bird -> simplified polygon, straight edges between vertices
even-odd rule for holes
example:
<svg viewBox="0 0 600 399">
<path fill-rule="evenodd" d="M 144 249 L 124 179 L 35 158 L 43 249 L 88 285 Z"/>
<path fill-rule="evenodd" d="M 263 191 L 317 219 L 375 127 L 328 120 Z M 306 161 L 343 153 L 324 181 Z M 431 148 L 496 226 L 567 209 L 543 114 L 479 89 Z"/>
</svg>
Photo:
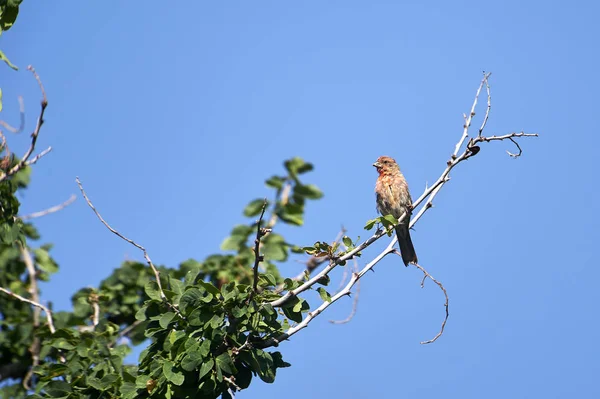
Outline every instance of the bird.
<svg viewBox="0 0 600 399">
<path fill-rule="evenodd" d="M 373 165 L 376 168 L 379 175 L 376 182 L 375 187 L 377 210 L 383 217 L 390 214 L 399 219 L 405 212 L 407 215 L 395 228 L 403 262 L 407 267 L 409 263 L 418 264 L 418 259 L 411 238 L 409 228 L 409 224 L 412 207 L 412 201 L 406 180 L 400 170 L 399 166 L 393 158 L 386 156 L 380 156 Z"/>
</svg>

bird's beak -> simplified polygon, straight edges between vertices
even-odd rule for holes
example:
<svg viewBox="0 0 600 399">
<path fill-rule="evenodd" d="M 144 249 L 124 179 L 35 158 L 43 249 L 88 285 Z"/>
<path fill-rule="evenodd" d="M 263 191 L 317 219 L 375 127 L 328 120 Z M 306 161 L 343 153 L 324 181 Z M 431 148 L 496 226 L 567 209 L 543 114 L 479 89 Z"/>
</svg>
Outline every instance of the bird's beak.
<svg viewBox="0 0 600 399">
<path fill-rule="evenodd" d="M 380 168 L 382 166 L 379 162 L 375 162 L 374 164 L 373 162 L 373 166 L 377 168 Z"/>
</svg>

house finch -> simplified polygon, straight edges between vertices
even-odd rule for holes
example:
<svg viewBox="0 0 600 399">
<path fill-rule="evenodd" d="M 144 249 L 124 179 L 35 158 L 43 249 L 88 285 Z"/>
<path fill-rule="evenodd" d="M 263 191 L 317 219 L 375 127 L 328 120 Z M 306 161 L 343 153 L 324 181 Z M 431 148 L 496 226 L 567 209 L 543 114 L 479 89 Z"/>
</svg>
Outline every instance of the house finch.
<svg viewBox="0 0 600 399">
<path fill-rule="evenodd" d="M 373 165 L 379 174 L 375 187 L 377 207 L 378 212 L 383 216 L 391 214 L 398 219 L 406 212 L 407 216 L 395 228 L 402 258 L 405 265 L 418 262 L 415 250 L 412 243 L 409 230 L 410 215 L 412 210 L 412 201 L 406 181 L 398 165 L 394 159 L 386 156 L 380 156 Z"/>
</svg>

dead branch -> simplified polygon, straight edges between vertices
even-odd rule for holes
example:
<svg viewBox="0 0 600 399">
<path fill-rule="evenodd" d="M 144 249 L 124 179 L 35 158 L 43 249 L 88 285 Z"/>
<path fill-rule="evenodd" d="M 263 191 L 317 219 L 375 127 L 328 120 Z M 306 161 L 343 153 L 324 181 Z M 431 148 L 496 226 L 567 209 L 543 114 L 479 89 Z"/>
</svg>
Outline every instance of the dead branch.
<svg viewBox="0 0 600 399">
<path fill-rule="evenodd" d="M 48 209 L 21 216 L 20 219 L 24 221 L 48 215 L 49 214 L 57 212 L 63 209 L 72 203 L 76 200 L 76 196 L 74 193 L 70 198 L 62 203 L 49 208 Z"/>
<path fill-rule="evenodd" d="M 183 318 L 178 308 L 169 302 L 163 290 L 160 278 L 160 273 L 153 263 L 144 247 L 132 240 L 126 237 L 113 228 L 107 223 L 96 209 L 88 197 L 78 176 L 76 177 L 76 181 L 82 194 L 88 205 L 93 211 L 102 224 L 111 232 L 130 244 L 141 250 L 146 261 L 154 273 L 159 293 L 161 300 L 167 304 L 173 311 Z"/>
<path fill-rule="evenodd" d="M 3 181 L 16 173 L 24 167 L 35 163 L 42 157 L 52 150 L 50 147 L 30 160 L 29 159 L 34 151 L 41 128 L 44 122 L 44 114 L 48 103 L 45 90 L 40 78 L 33 67 L 30 65 L 27 69 L 31 71 L 39 85 L 42 95 L 41 110 L 37 120 L 36 126 L 31 135 L 31 143 L 28 149 L 21 159 L 11 168 L 7 172 L 0 171 L 0 182 Z"/>
<path fill-rule="evenodd" d="M 424 276 L 421 282 L 421 288 L 424 288 L 424 283 L 427 278 L 431 279 L 442 291 L 445 297 L 445 304 L 444 302 L 445 310 L 445 317 L 442 323 L 440 330 L 435 337 L 429 340 L 419 342 L 422 344 L 429 344 L 434 342 L 443 334 L 445 327 L 447 321 L 449 316 L 449 300 L 447 292 L 444 286 L 437 280 L 430 275 L 423 267 L 418 264 L 411 264 L 416 267 L 424 273 Z M 399 251 L 395 251 L 396 254 L 400 255 Z"/>
<path fill-rule="evenodd" d="M 351 311 L 347 318 L 342 320 L 329 320 L 330 323 L 335 324 L 345 324 L 351 321 L 355 315 L 357 311 L 358 302 L 359 298 L 360 290 L 360 280 L 358 280 L 356 284 L 356 289 L 354 293 L 352 307 Z M 353 263 L 352 274 L 357 273 L 359 269 L 357 260 L 353 258 Z M 346 275 L 346 270 L 350 270 L 345 268 L 344 275 Z M 341 281 L 345 283 L 345 277 Z M 339 291 L 342 289 L 338 289 L 338 293 Z"/>
<path fill-rule="evenodd" d="M 52 313 L 50 309 L 40 303 L 23 297 L 5 288 L 0 287 L 0 291 L 23 302 L 31 304 L 31 305 L 40 309 L 46 314 L 47 322 L 51 333 L 54 334 L 55 330 L 52 317 Z"/>
</svg>

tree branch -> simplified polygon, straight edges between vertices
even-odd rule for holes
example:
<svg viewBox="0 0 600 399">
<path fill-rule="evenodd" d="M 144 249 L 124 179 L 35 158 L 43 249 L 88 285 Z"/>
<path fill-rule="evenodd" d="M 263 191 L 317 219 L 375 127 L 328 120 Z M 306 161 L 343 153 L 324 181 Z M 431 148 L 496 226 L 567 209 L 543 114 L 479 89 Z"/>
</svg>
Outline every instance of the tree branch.
<svg viewBox="0 0 600 399">
<path fill-rule="evenodd" d="M 40 303 L 23 297 L 5 288 L 0 287 L 0 291 L 23 302 L 31 304 L 31 305 L 40 309 L 46 314 L 47 322 L 51 333 L 54 334 L 55 330 L 52 317 L 52 313 L 50 309 Z"/>
<path fill-rule="evenodd" d="M 271 229 L 265 228 L 261 228 L 262 220 L 268 203 L 265 197 L 260 216 L 257 222 L 257 230 L 256 234 L 254 251 L 255 255 L 255 260 L 253 268 L 253 289 L 248 298 L 249 303 L 257 292 L 259 276 L 259 272 L 258 268 L 260 262 L 264 261 L 264 256 L 260 255 L 260 248 L 261 238 L 267 234 L 271 231 Z"/>
<path fill-rule="evenodd" d="M 33 164 L 43 156 L 50 152 L 51 148 L 49 148 L 39 154 L 31 160 L 28 160 L 34 151 L 41 128 L 44 122 L 44 114 L 48 103 L 45 90 L 40 78 L 33 67 L 31 65 L 27 67 L 33 74 L 39 85 L 43 97 L 41 103 L 41 110 L 34 130 L 31 136 L 31 144 L 26 152 L 16 165 L 15 165 L 6 172 L 0 172 L 0 182 L 15 174 L 25 166 Z"/>
<path fill-rule="evenodd" d="M 72 194 L 69 199 L 58 205 L 52 207 L 45 210 L 36 212 L 19 217 L 23 221 L 44 216 L 53 213 L 57 212 L 63 209 L 72 203 L 76 200 L 76 194 Z"/>
<path fill-rule="evenodd" d="M 491 109 L 491 98 L 488 80 L 490 74 L 485 74 L 479 86 L 469 116 L 465 116 L 465 123 L 463 132 L 450 158 L 446 163 L 446 167 L 436 182 L 430 187 L 425 189 L 424 193 L 412 204 L 415 210 L 426 198 L 427 201 L 410 221 L 410 229 L 423 216 L 425 212 L 433 206 L 433 200 L 440 190 L 450 179 L 449 175 L 452 169 L 462 162 L 479 153 L 480 149 L 477 144 L 493 141 L 509 140 L 516 143 L 515 139 L 521 137 L 538 137 L 537 133 L 512 133 L 501 136 L 494 136 L 486 137 L 482 135 Z M 290 328 L 278 337 L 272 338 L 263 343 L 261 347 L 277 346 L 280 342 L 289 338 L 307 326 L 313 319 L 343 296 L 350 295 L 351 289 L 358 281 L 382 259 L 389 254 L 395 252 L 394 247 L 397 241 L 395 234 L 387 247 L 370 262 L 359 273 L 353 273 L 350 280 L 343 290 L 334 295 L 329 302 L 325 301 L 314 311 L 309 313 L 300 323 Z M 269 303 L 275 308 L 285 304 L 292 298 L 309 289 L 321 279 L 327 275 L 338 265 L 346 262 L 359 252 L 365 249 L 383 236 L 387 232 L 383 230 L 376 233 L 351 251 L 339 257 L 331 259 L 329 264 L 319 273 L 294 290 L 289 291 L 280 298 Z M 479 95 L 485 84 L 488 96 L 488 107 L 477 137 L 471 138 L 463 152 L 459 156 L 458 154 L 468 135 L 468 130 L 471 125 Z M 446 292 L 442 285 L 432 278 L 424 269 L 420 268 L 424 273 L 440 286 L 446 296 Z M 432 342 L 441 336 L 446 323 L 445 319 L 439 335 L 430 340 Z M 400 224 L 406 217 L 406 212 L 397 220 Z M 519 154 L 508 154 L 514 157 L 522 155 L 520 150 Z"/>
<path fill-rule="evenodd" d="M 422 344 L 429 344 L 434 342 L 443 334 L 445 327 L 447 321 L 449 316 L 449 300 L 447 292 L 443 285 L 429 274 L 423 267 L 418 264 L 411 264 L 421 270 L 425 274 L 421 282 L 421 288 L 424 288 L 424 283 L 427 278 L 431 279 L 435 284 L 437 284 L 442 291 L 445 297 L 445 317 L 442 323 L 440 330 L 435 337 L 429 340 L 419 342 Z M 398 255 L 401 256 L 398 250 L 394 252 Z"/>
<path fill-rule="evenodd" d="M 163 290 L 160 278 L 160 273 L 151 260 L 146 249 L 142 246 L 134 241 L 126 237 L 113 228 L 107 223 L 96 209 L 88 197 L 78 176 L 76 177 L 76 181 L 83 196 L 89 206 L 104 226 L 115 235 L 132 245 L 141 250 L 146 261 L 154 273 L 157 284 L 160 297 L 163 302 L 167 303 L 167 305 L 181 317 L 184 318 L 179 311 L 179 309 L 169 302 Z"/>
</svg>

